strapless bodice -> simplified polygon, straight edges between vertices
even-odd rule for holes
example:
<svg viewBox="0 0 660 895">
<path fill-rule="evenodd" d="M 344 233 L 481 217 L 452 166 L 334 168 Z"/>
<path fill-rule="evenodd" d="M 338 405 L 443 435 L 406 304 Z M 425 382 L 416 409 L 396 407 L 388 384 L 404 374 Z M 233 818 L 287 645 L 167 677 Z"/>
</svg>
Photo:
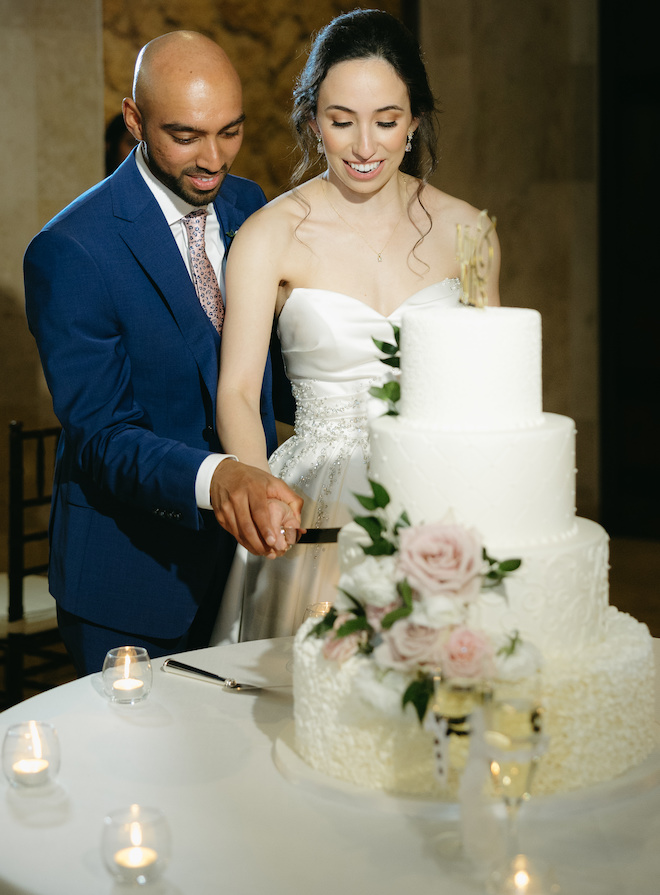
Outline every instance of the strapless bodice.
<svg viewBox="0 0 660 895">
<path fill-rule="evenodd" d="M 381 378 L 385 369 L 379 359 L 382 355 L 375 348 L 373 338 L 389 342 L 393 341 L 392 325 L 400 325 L 403 312 L 411 308 L 435 304 L 451 307 L 458 303 L 460 296 L 460 282 L 456 279 L 446 279 L 422 289 L 410 296 L 389 316 L 384 316 L 361 301 L 343 293 L 313 288 L 297 288 L 293 289 L 278 319 L 278 331 L 288 377 L 293 382 L 310 379 L 337 383 L 370 378 Z"/>
</svg>

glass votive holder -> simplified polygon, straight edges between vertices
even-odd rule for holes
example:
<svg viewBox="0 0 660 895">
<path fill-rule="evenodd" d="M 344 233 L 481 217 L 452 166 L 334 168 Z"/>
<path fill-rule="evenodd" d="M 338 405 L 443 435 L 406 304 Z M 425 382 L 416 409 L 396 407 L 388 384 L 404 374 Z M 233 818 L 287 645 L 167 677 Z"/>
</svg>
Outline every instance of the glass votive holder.
<svg viewBox="0 0 660 895">
<path fill-rule="evenodd" d="M 54 782 L 59 771 L 60 763 L 60 747 L 55 727 L 50 723 L 31 720 L 10 726 L 5 734 L 2 750 L 2 761 L 4 774 L 13 786 L 34 788 L 44 786 Z"/>
<path fill-rule="evenodd" d="M 127 704 L 133 704 L 141 701 L 147 697 L 151 689 L 152 683 L 152 669 L 149 655 L 145 648 L 132 646 L 122 646 L 110 650 L 105 657 L 102 673 L 103 687 L 106 696 L 113 702 Z"/>
<path fill-rule="evenodd" d="M 103 860 L 110 874 L 119 882 L 142 885 L 155 881 L 162 875 L 169 861 L 171 853 L 171 836 L 169 826 L 163 812 L 156 808 L 144 807 L 134 804 L 126 808 L 110 812 L 104 819 L 101 847 Z"/>
</svg>

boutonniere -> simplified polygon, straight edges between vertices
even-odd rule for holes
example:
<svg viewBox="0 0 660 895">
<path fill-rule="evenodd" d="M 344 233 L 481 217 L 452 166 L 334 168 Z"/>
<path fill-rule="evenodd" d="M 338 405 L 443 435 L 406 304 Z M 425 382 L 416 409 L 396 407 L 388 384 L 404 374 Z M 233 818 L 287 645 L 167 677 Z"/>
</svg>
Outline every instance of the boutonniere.
<svg viewBox="0 0 660 895">
<path fill-rule="evenodd" d="M 237 230 L 232 229 L 224 232 L 228 240 L 227 247 L 227 251 L 228 251 L 232 243 L 235 236 L 236 236 Z"/>
</svg>

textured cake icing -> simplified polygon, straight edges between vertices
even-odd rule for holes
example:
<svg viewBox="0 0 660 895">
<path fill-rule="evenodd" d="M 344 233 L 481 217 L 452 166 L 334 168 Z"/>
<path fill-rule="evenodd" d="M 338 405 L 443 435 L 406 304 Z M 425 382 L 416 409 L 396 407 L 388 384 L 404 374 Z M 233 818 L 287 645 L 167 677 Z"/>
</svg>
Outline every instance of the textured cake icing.
<svg viewBox="0 0 660 895">
<path fill-rule="evenodd" d="M 491 592 L 472 606 L 470 624 L 492 633 L 517 630 L 543 652 L 547 729 L 551 746 L 541 765 L 535 787 L 539 793 L 573 789 L 612 778 L 644 759 L 655 747 L 652 641 L 646 626 L 608 605 L 608 537 L 601 525 L 575 516 L 575 426 L 570 418 L 541 412 L 541 319 L 536 310 L 464 307 L 441 311 L 425 310 L 404 315 L 401 334 L 401 400 L 399 417 L 383 417 L 370 423 L 371 477 L 387 488 L 395 515 L 405 509 L 413 524 L 436 521 L 450 512 L 456 520 L 479 530 L 490 556 L 522 558 L 522 567 L 506 581 L 507 600 Z M 433 781 L 431 734 L 419 726 L 412 712 L 376 710 L 360 697 L 360 681 L 369 660 L 358 654 L 340 665 L 323 657 L 322 641 L 301 630 L 295 639 L 294 703 L 297 750 L 312 767 L 359 785 L 407 793 L 440 792 Z M 341 531 L 339 550 L 344 570 L 364 560 L 364 530 L 353 523 Z"/>
<path fill-rule="evenodd" d="M 613 778 L 644 759 L 656 746 L 651 723 L 653 700 L 653 656 L 647 627 L 610 606 L 606 617 L 605 638 L 599 643 L 547 661 L 544 670 L 546 709 L 544 727 L 550 735 L 550 748 L 538 769 L 533 789 L 539 794 L 572 790 Z M 413 712 L 380 713 L 363 701 L 354 683 L 368 660 L 358 654 L 340 665 L 324 659 L 321 639 L 306 636 L 314 621 L 309 619 L 296 635 L 294 646 L 294 691 L 295 737 L 297 751 L 314 769 L 362 787 L 415 795 L 428 794 L 451 800 L 456 798 L 456 785 L 441 789 L 434 779 L 432 735 L 419 724 Z"/>
</svg>

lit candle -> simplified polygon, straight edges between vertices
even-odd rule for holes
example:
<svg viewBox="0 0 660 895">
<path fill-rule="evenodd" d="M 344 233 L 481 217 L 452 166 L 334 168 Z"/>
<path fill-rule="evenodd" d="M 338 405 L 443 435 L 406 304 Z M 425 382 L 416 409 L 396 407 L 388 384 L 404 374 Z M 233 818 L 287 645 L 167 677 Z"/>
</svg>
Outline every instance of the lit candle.
<svg viewBox="0 0 660 895">
<path fill-rule="evenodd" d="M 15 762 L 12 766 L 12 771 L 17 782 L 27 786 L 33 786 L 42 784 L 48 781 L 49 777 L 49 762 L 41 758 L 35 758 L 33 759 L 22 759 Z"/>
<path fill-rule="evenodd" d="M 146 869 L 155 863 L 158 857 L 158 853 L 152 848 L 141 846 L 133 846 L 120 849 L 114 854 L 114 859 L 118 866 L 124 868 L 137 870 Z"/>
<path fill-rule="evenodd" d="M 127 652 L 124 661 L 123 677 L 113 683 L 113 690 L 120 694 L 129 694 L 132 696 L 137 696 L 140 690 L 144 689 L 144 685 L 142 681 L 130 677 L 131 669 L 131 656 Z"/>
<path fill-rule="evenodd" d="M 158 855 L 157 850 L 143 845 L 143 832 L 141 824 L 136 821 L 129 824 L 129 836 L 131 845 L 119 849 L 114 855 L 114 859 L 117 865 L 122 868 L 141 871 L 150 867 L 157 861 Z"/>
<path fill-rule="evenodd" d="M 142 681 L 130 678 L 121 678 L 113 683 L 113 690 L 123 693 L 130 693 L 132 690 L 135 696 L 139 690 L 143 689 L 144 685 Z"/>
</svg>

